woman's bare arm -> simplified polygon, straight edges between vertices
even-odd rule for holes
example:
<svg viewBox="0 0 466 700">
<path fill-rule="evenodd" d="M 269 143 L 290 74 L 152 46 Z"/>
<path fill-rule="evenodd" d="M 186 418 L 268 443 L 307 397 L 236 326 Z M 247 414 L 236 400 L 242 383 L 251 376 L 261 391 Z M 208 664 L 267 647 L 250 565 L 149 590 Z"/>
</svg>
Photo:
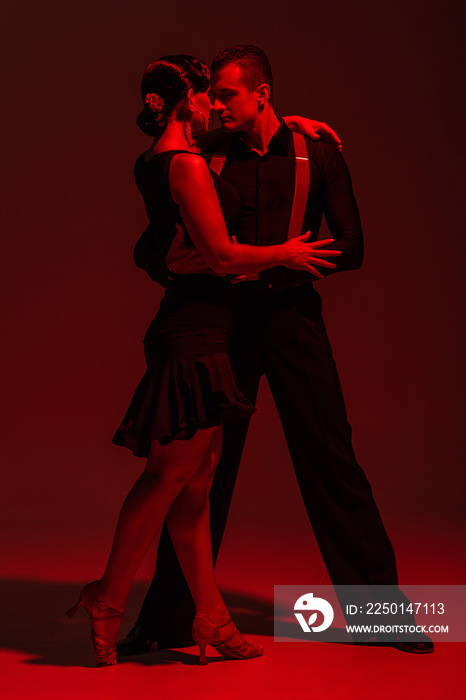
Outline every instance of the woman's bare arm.
<svg viewBox="0 0 466 700">
<path fill-rule="evenodd" d="M 258 272 L 279 265 L 311 271 L 315 276 L 322 277 L 313 265 L 331 268 L 336 266 L 320 258 L 331 257 L 335 253 L 321 249 L 329 241 L 305 242 L 309 234 L 289 240 L 285 244 L 259 247 L 240 244 L 234 244 L 230 241 L 210 172 L 204 160 L 193 154 L 181 153 L 174 156 L 171 162 L 169 174 L 170 189 L 174 200 L 180 208 L 181 216 L 195 247 L 208 267 L 218 274 L 242 274 L 250 272 Z"/>
</svg>

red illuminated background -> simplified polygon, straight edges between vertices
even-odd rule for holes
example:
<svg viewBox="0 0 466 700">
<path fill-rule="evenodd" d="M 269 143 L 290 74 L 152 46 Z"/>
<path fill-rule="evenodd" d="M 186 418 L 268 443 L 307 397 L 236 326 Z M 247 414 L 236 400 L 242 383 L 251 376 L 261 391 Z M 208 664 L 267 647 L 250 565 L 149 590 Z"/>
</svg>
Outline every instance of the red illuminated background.
<svg viewBox="0 0 466 700">
<path fill-rule="evenodd" d="M 8 698 L 181 697 L 458 698 L 462 645 L 438 644 L 435 654 L 421 658 L 387 649 L 274 643 L 268 635 L 273 585 L 329 582 L 302 505 L 276 411 L 265 384 L 252 425 L 218 569 L 219 580 L 244 631 L 265 643 L 266 656 L 248 664 L 216 663 L 202 670 L 191 664 L 195 657 L 179 652 L 155 653 L 111 669 L 93 670 L 86 620 L 71 624 L 63 616 L 82 583 L 100 577 L 122 498 L 144 463 L 109 443 L 144 368 L 141 339 L 160 299 L 160 290 L 132 264 L 132 247 L 145 225 L 144 209 L 132 177 L 132 163 L 148 142 L 134 124 L 140 105 L 139 81 L 146 64 L 163 53 L 190 53 L 210 61 L 217 50 L 236 43 L 256 43 L 268 52 L 276 80 L 276 106 L 279 114 L 301 114 L 328 121 L 341 135 L 363 220 L 367 246 L 365 267 L 318 283 L 346 397 L 358 457 L 368 475 L 398 556 L 402 583 L 466 584 L 464 561 L 464 190 L 464 10 L 427 1 L 299 3 L 239 2 L 223 5 L 205 0 L 164 3 L 111 0 L 18 0 L 4 4 L 2 83 L 6 117 L 2 182 L 4 321 L 2 446 L 4 470 L 3 507 L 5 540 L 2 587 L 8 625 L 3 643 L 3 688 Z M 141 566 L 124 629 L 130 627 L 154 567 L 151 554 Z"/>
</svg>

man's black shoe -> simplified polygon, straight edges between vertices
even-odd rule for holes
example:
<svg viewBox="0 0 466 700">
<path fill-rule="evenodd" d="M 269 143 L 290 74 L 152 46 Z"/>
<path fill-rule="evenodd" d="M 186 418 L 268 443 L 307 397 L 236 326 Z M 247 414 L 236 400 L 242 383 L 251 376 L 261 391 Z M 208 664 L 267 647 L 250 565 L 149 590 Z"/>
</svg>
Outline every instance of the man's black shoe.
<svg viewBox="0 0 466 700">
<path fill-rule="evenodd" d="M 392 642 L 392 646 L 397 649 L 404 652 L 418 654 L 426 654 L 434 652 L 434 645 L 432 641 L 426 642 L 417 642 L 400 641 L 396 642 Z"/>
<path fill-rule="evenodd" d="M 149 636 L 145 630 L 137 624 L 131 630 L 126 637 L 118 641 L 116 647 L 118 657 L 119 656 L 129 656 L 142 654 L 150 651 L 152 646 L 156 641 L 153 637 Z"/>
<path fill-rule="evenodd" d="M 117 642 L 117 655 L 122 656 L 127 656 L 138 655 L 149 652 L 154 645 L 161 649 L 181 648 L 195 645 L 191 635 L 167 637 L 156 640 L 154 635 L 148 634 L 146 630 L 139 625 L 135 625 L 131 630 L 126 637 Z"/>
<path fill-rule="evenodd" d="M 157 643 L 158 648 L 163 649 L 172 649 L 189 647 L 195 645 L 195 643 L 191 636 L 187 636 L 183 638 L 181 637 L 164 638 L 160 639 Z"/>
<path fill-rule="evenodd" d="M 434 652 L 434 644 L 430 638 L 424 634 L 408 635 L 410 634 L 399 637 L 392 641 L 385 642 L 378 635 L 377 639 L 378 643 L 383 645 L 390 646 L 403 652 L 417 654 L 426 654 Z M 409 641 L 409 636 L 413 636 L 413 641 Z M 415 638 L 418 641 L 414 641 Z"/>
</svg>

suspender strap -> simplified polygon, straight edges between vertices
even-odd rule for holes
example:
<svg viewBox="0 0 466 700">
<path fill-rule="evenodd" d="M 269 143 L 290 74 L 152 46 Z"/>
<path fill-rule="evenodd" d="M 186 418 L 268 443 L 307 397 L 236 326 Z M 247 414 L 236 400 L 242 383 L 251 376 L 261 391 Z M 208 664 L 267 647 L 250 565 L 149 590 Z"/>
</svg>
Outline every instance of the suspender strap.
<svg viewBox="0 0 466 700">
<path fill-rule="evenodd" d="M 294 196 L 287 238 L 290 239 L 301 235 L 308 197 L 309 189 L 309 161 L 305 139 L 303 135 L 293 132 L 293 141 L 295 153 L 295 187 Z"/>
<path fill-rule="evenodd" d="M 212 171 L 218 175 L 219 175 L 225 163 L 226 155 L 223 155 L 215 153 L 212 157 L 209 166 Z"/>
<path fill-rule="evenodd" d="M 307 202 L 309 189 L 309 162 L 305 138 L 303 135 L 293 132 L 293 140 L 295 155 L 295 187 L 287 239 L 301 235 Z M 226 152 L 229 145 L 228 143 L 225 149 L 225 144 L 212 157 L 209 165 L 210 169 L 219 176 L 226 161 Z M 220 152 L 225 150 L 225 153 Z"/>
<path fill-rule="evenodd" d="M 209 164 L 209 168 L 218 175 L 220 175 L 226 160 L 226 156 L 228 152 L 229 148 L 231 144 L 231 138 L 227 138 L 223 143 L 219 144 Z"/>
</svg>

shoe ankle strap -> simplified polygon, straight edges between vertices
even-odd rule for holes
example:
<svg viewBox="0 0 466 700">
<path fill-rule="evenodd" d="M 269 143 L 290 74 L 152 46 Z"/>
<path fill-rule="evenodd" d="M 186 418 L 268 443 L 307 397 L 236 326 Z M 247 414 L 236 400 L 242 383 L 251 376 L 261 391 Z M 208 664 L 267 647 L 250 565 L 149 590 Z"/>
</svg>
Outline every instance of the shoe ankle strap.
<svg viewBox="0 0 466 700">
<path fill-rule="evenodd" d="M 114 609 L 109 606 L 102 601 L 98 600 L 94 603 L 97 608 L 97 609 L 102 611 L 103 612 L 108 613 L 112 616 L 115 616 L 122 617 L 124 613 L 120 611 Z M 105 618 L 100 618 L 103 619 L 107 619 Z"/>
</svg>

